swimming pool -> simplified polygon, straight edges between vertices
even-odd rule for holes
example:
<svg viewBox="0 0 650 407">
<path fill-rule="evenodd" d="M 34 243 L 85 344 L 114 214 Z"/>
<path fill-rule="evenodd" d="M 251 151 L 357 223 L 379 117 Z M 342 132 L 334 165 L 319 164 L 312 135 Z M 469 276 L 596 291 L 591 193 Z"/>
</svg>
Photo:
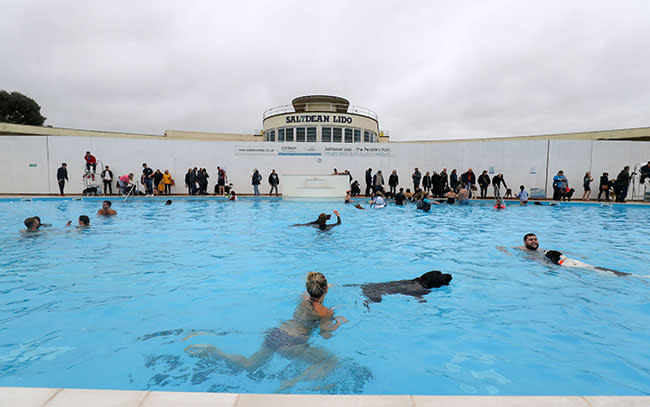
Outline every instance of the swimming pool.
<svg viewBox="0 0 650 407">
<path fill-rule="evenodd" d="M 251 374 L 217 358 L 196 358 L 183 351 L 188 344 L 213 344 L 225 351 L 249 355 L 258 349 L 265 331 L 290 318 L 303 290 L 307 271 L 322 271 L 333 285 L 324 303 L 349 319 L 329 340 L 314 334 L 310 344 L 324 348 L 338 358 L 337 367 L 324 379 L 300 382 L 285 391 L 294 393 L 570 395 L 650 395 L 650 280 L 571 270 L 533 262 L 518 254 L 506 255 L 494 247 L 520 245 L 523 234 L 536 231 L 542 247 L 562 250 L 585 262 L 641 275 L 649 275 L 648 234 L 650 207 L 563 204 L 558 207 L 516 206 L 497 212 L 488 205 L 436 206 L 427 214 L 412 206 L 360 211 L 342 203 L 244 199 L 234 202 L 200 199 L 175 199 L 171 207 L 156 199 L 114 200 L 117 217 L 100 219 L 94 215 L 102 200 L 0 200 L 0 301 L 0 386 L 22 386 L 272 393 L 305 370 L 305 363 L 277 357 Z M 366 308 L 360 289 L 349 284 L 413 278 L 434 268 L 454 274 L 452 285 L 434 290 L 423 302 L 396 294 Z M 339 208 L 344 224 L 324 234 L 311 228 L 288 228 L 289 224 L 314 220 L 318 213 Z M 35 236 L 22 236 L 22 219 L 35 214 L 54 226 Z M 65 222 L 82 214 L 92 215 L 90 230 L 64 229 Z M 182 340 L 195 330 L 211 333 Z"/>
</svg>

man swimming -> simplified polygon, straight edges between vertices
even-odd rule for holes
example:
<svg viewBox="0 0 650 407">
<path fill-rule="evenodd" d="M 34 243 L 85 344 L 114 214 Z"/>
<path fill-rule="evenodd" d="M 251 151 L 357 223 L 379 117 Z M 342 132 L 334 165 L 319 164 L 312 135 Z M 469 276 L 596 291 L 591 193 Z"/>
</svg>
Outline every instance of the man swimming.
<svg viewBox="0 0 650 407">
<path fill-rule="evenodd" d="M 24 224 L 27 228 L 26 232 L 35 232 L 39 231 L 40 227 L 50 226 L 49 224 L 45 224 L 41 223 L 40 217 L 36 216 L 32 217 L 29 217 L 24 220 Z"/>
<path fill-rule="evenodd" d="M 308 223 L 302 224 L 297 224 L 291 225 L 292 227 L 301 226 L 310 226 L 319 228 L 322 231 L 326 231 L 330 230 L 334 227 L 340 225 L 341 223 L 340 213 L 336 210 L 332 211 L 337 217 L 337 223 L 333 224 L 328 224 L 326 223 L 332 216 L 324 213 L 320 214 L 317 220 Z"/>
<path fill-rule="evenodd" d="M 533 233 L 529 233 L 524 236 L 523 240 L 524 246 L 519 246 L 515 248 L 535 257 L 536 260 L 550 262 L 557 265 L 566 267 L 586 269 L 594 271 L 603 271 L 612 273 L 619 277 L 631 275 L 631 273 L 622 272 L 602 267 L 592 265 L 573 259 L 567 257 L 560 252 L 555 250 L 540 250 L 537 236 Z M 496 248 L 509 255 L 509 252 L 503 247 L 500 246 Z"/>
<path fill-rule="evenodd" d="M 306 284 L 307 293 L 294 310 L 293 318 L 281 323 L 279 327 L 272 328 L 266 331 L 262 344 L 259 350 L 250 357 L 236 354 L 228 354 L 211 345 L 188 345 L 184 351 L 191 355 L 201 357 L 217 357 L 225 359 L 251 372 L 269 362 L 275 353 L 289 359 L 298 359 L 311 364 L 299 377 L 283 383 L 282 390 L 290 387 L 300 380 L 312 380 L 324 377 L 335 367 L 338 361 L 335 356 L 323 348 L 312 346 L 308 343 L 311 336 L 318 329 L 322 337 L 326 339 L 332 337 L 332 332 L 339 328 L 341 324 L 347 322 L 347 318 L 340 316 L 334 316 L 334 310 L 323 305 L 324 299 L 328 291 L 328 284 L 324 274 L 317 272 L 310 272 L 307 276 Z M 184 339 L 185 340 L 198 335 L 191 335 Z"/>
<path fill-rule="evenodd" d="M 78 219 L 78 223 L 77 228 L 82 228 L 89 227 L 90 225 L 90 220 L 88 216 L 86 215 L 80 215 Z M 67 227 L 71 226 L 72 222 L 73 221 L 68 221 L 66 225 Z"/>
<path fill-rule="evenodd" d="M 102 205 L 102 208 L 98 210 L 97 215 L 100 216 L 112 216 L 117 215 L 117 212 L 111 208 L 112 203 L 109 201 L 104 201 Z"/>
</svg>

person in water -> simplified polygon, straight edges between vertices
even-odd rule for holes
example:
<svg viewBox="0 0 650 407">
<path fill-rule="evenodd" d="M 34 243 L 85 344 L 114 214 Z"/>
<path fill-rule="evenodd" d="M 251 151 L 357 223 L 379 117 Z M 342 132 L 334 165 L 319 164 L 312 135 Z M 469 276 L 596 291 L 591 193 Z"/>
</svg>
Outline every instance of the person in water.
<svg viewBox="0 0 650 407">
<path fill-rule="evenodd" d="M 102 205 L 102 208 L 98 210 L 97 215 L 102 216 L 112 216 L 117 215 L 117 212 L 111 208 L 112 203 L 109 201 L 104 201 Z"/>
<path fill-rule="evenodd" d="M 334 310 L 323 305 L 329 287 L 325 276 L 318 272 L 311 272 L 307 274 L 306 285 L 307 293 L 294 310 L 293 318 L 265 332 L 264 339 L 259 350 L 249 357 L 236 354 L 228 354 L 211 345 L 188 345 L 184 351 L 194 356 L 205 357 L 214 356 L 225 359 L 251 372 L 268 363 L 276 353 L 285 358 L 302 360 L 311 364 L 300 376 L 284 383 L 282 388 L 288 388 L 300 380 L 312 380 L 324 377 L 337 365 L 337 358 L 325 349 L 309 345 L 309 339 L 316 330 L 326 339 L 332 337 L 332 332 L 339 328 L 341 324 L 347 322 L 347 318 L 340 316 L 334 316 Z"/>
<path fill-rule="evenodd" d="M 349 191 L 346 191 L 345 201 L 343 202 L 348 203 L 352 203 L 353 199 L 352 201 L 351 191 L 347 190 Z"/>
<path fill-rule="evenodd" d="M 88 216 L 86 215 L 80 215 L 78 219 L 78 223 L 77 227 L 79 228 L 83 228 L 91 226 L 90 225 L 90 220 Z M 68 221 L 66 225 L 67 226 L 71 226 L 72 222 L 73 221 Z"/>
<path fill-rule="evenodd" d="M 167 200 L 165 204 L 166 205 L 168 206 L 172 204 L 172 200 Z"/>
<path fill-rule="evenodd" d="M 373 207 L 378 208 L 383 208 L 387 205 L 385 200 L 381 192 L 377 192 L 375 195 L 369 202 Z"/>
<path fill-rule="evenodd" d="M 32 216 L 34 217 L 29 217 L 24 220 L 24 224 L 27 228 L 26 231 L 30 232 L 34 232 L 39 231 L 40 227 L 52 226 L 49 224 L 45 224 L 41 223 L 41 219 L 37 216 Z"/>
<path fill-rule="evenodd" d="M 334 227 L 340 225 L 341 223 L 340 213 L 336 210 L 332 211 L 337 217 L 337 223 L 333 224 L 327 224 L 327 220 L 331 219 L 331 215 L 323 213 L 321 213 L 315 221 L 303 224 L 296 224 L 292 225 L 293 227 L 300 226 L 310 226 L 318 228 L 322 231 L 326 231 L 330 230 Z"/>
<path fill-rule="evenodd" d="M 529 233 L 524 236 L 523 241 L 524 245 L 516 247 L 514 248 L 522 251 L 527 254 L 533 256 L 536 260 L 549 262 L 564 267 L 579 268 L 594 271 L 603 271 L 612 273 L 618 276 L 627 276 L 631 273 L 622 272 L 602 267 L 592 265 L 573 259 L 569 258 L 558 251 L 554 250 L 540 250 L 537 236 L 533 233 Z M 498 249 L 507 254 L 510 253 L 503 247 L 499 246 Z"/>
</svg>

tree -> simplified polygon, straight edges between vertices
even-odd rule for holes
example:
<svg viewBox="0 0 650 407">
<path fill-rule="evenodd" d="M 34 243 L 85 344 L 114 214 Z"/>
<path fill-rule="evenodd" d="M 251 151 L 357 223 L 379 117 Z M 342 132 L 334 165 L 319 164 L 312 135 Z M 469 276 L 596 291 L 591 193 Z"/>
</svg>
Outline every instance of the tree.
<svg viewBox="0 0 650 407">
<path fill-rule="evenodd" d="M 0 122 L 5 122 L 9 123 L 42 126 L 46 119 L 40 112 L 40 106 L 32 99 L 18 92 L 8 92 L 0 89 Z"/>
</svg>

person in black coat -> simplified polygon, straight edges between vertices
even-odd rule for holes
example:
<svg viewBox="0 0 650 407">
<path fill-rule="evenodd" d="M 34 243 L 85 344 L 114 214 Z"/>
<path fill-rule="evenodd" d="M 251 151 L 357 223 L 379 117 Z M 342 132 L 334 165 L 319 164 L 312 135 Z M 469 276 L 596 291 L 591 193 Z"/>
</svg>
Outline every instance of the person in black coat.
<svg viewBox="0 0 650 407">
<path fill-rule="evenodd" d="M 109 167 L 110 166 L 105 166 L 105 168 L 101 173 L 101 177 L 103 181 L 104 191 L 104 195 L 112 195 L 112 186 L 113 174 Z"/>
<path fill-rule="evenodd" d="M 608 174 L 609 173 L 605 172 L 601 175 L 599 185 L 598 201 L 601 201 L 601 196 L 604 192 L 606 201 L 610 201 L 610 195 L 609 191 L 611 187 L 611 185 L 610 181 L 608 177 Z"/>
<path fill-rule="evenodd" d="M 57 171 L 57 180 L 59 187 L 61 196 L 64 196 L 64 191 L 65 181 L 69 181 L 68 176 L 67 169 L 67 165 L 66 163 L 62 163 L 60 168 Z"/>
<path fill-rule="evenodd" d="M 268 181 L 271 187 L 269 194 L 271 196 L 274 188 L 276 192 L 276 196 L 279 196 L 278 189 L 279 182 L 279 177 L 274 168 L 268 178 Z"/>
<path fill-rule="evenodd" d="M 428 193 L 431 189 L 431 178 L 430 173 L 431 172 L 427 171 L 422 179 L 422 188 L 424 189 L 425 193 Z"/>
<path fill-rule="evenodd" d="M 373 178 L 372 173 L 372 169 L 368 168 L 365 173 L 365 181 L 366 185 L 365 194 L 366 197 L 369 197 L 371 192 Z"/>
<path fill-rule="evenodd" d="M 398 176 L 396 170 L 393 170 L 389 178 L 388 185 L 389 183 L 390 191 L 391 195 L 394 195 L 396 192 L 397 186 L 399 182 Z"/>
<path fill-rule="evenodd" d="M 444 168 L 439 175 L 440 175 L 440 197 L 444 197 L 449 188 L 449 179 L 446 168 Z"/>
<path fill-rule="evenodd" d="M 438 197 L 442 196 L 441 189 L 441 176 L 435 171 L 434 170 L 431 176 L 431 190 L 432 194 L 434 197 Z"/>
<path fill-rule="evenodd" d="M 190 195 L 194 195 L 195 187 L 195 178 L 196 180 L 193 170 L 189 167 L 188 171 L 185 176 L 185 184 L 188 189 L 188 194 Z"/>
<path fill-rule="evenodd" d="M 487 197 L 487 193 L 488 187 L 490 184 L 490 178 L 488 174 L 487 170 L 484 170 L 480 176 L 478 178 L 478 183 L 480 187 L 481 191 L 480 193 L 481 199 L 486 199 Z"/>
</svg>

